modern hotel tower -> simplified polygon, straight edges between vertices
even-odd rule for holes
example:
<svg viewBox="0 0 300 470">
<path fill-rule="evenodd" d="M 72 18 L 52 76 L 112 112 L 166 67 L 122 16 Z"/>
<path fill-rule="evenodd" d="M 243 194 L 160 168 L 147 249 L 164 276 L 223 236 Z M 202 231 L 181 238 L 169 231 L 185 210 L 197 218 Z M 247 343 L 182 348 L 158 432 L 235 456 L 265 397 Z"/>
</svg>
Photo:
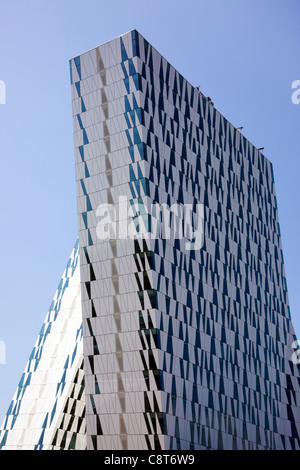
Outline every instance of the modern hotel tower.
<svg viewBox="0 0 300 470">
<path fill-rule="evenodd" d="M 300 377 L 296 361 L 292 360 L 295 337 L 290 315 L 272 167 L 271 162 L 216 110 L 211 100 L 194 87 L 137 32 L 134 30 L 70 60 L 74 131 L 79 237 L 1 429 L 0 442 L 2 449 L 181 450 L 220 449 L 300 449 Z"/>
</svg>

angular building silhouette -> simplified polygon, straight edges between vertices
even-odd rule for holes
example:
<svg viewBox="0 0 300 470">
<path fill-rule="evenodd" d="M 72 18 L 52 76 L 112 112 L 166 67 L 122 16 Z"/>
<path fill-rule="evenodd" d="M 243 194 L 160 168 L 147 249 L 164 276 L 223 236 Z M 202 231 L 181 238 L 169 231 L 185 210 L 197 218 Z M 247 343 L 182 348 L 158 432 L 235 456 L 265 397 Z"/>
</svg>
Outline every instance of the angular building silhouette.
<svg viewBox="0 0 300 470">
<path fill-rule="evenodd" d="M 70 60 L 73 111 L 80 257 L 75 251 L 1 429 L 0 443 L 3 448 L 51 448 L 195 450 L 204 449 L 300 449 L 300 378 L 297 364 L 292 361 L 294 333 L 290 317 L 272 165 L 245 137 L 216 110 L 212 101 L 196 89 L 137 32 L 134 30 Z"/>
</svg>

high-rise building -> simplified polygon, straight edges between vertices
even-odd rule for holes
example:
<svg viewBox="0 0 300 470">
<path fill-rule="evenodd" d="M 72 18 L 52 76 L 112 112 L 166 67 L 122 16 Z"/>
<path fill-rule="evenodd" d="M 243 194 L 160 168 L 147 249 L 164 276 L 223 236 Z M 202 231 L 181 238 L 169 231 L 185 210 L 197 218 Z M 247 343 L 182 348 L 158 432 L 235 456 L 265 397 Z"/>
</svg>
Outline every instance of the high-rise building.
<svg viewBox="0 0 300 470">
<path fill-rule="evenodd" d="M 0 430 L 0 449 L 26 450 L 86 449 L 86 441 L 84 382 L 81 302 L 78 240 L 74 247 L 29 359 L 5 418 Z"/>
<path fill-rule="evenodd" d="M 37 360 L 43 361 L 45 334 L 51 320 L 47 320 L 3 425 L 0 442 L 4 448 L 21 445 L 37 448 L 82 448 L 93 449 L 170 449 L 300 449 L 300 375 L 292 359 L 295 336 L 290 316 L 272 166 L 269 160 L 217 111 L 212 101 L 195 88 L 137 32 L 134 30 L 70 60 L 75 147 L 81 293 L 71 291 L 66 321 L 56 325 L 69 332 L 74 304 L 81 303 L 83 340 L 79 320 L 65 345 L 61 345 L 61 359 L 55 376 L 48 380 L 46 368 L 40 377 Z M 82 355 L 84 359 L 85 416 L 82 391 Z M 26 392 L 31 387 L 35 404 L 25 402 Z M 51 367 L 51 347 L 43 367 Z M 55 338 L 49 326 L 49 347 Z M 61 332 L 57 329 L 57 349 L 61 343 Z M 66 382 L 68 387 L 59 392 Z"/>
</svg>

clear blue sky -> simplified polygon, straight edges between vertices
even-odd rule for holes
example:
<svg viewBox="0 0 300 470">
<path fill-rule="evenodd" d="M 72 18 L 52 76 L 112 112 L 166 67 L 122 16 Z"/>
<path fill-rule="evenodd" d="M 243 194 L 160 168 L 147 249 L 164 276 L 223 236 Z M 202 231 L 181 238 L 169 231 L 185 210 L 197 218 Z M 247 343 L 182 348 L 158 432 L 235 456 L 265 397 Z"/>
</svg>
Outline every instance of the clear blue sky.
<svg viewBox="0 0 300 470">
<path fill-rule="evenodd" d="M 0 79 L 5 81 L 7 88 L 7 105 L 0 105 L 0 147 L 1 169 L 0 201 L 1 207 L 1 284 L 0 340 L 5 341 L 7 350 L 7 364 L 0 366 L 0 422 L 6 412 L 48 309 L 77 235 L 74 157 L 68 59 L 135 28 L 195 86 L 201 85 L 202 92 L 212 98 L 217 109 L 237 127 L 244 126 L 243 134 L 257 147 L 266 147 L 264 152 L 274 165 L 282 237 L 292 317 L 297 335 L 300 340 L 300 297 L 299 202 L 300 186 L 299 139 L 300 105 L 291 104 L 292 82 L 300 79 L 299 31 L 300 0 L 158 0 L 97 0 L 0 0 Z"/>
</svg>

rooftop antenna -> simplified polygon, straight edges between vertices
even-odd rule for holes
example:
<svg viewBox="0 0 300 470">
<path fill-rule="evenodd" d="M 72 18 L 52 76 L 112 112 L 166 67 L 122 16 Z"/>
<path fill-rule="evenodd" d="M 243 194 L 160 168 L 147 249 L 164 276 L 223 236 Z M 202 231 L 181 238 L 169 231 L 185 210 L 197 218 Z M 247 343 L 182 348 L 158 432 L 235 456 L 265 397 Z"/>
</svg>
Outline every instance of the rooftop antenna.
<svg viewBox="0 0 300 470">
<path fill-rule="evenodd" d="M 264 147 L 260 147 L 262 148 L 258 148 L 258 151 L 264 150 Z"/>
</svg>

